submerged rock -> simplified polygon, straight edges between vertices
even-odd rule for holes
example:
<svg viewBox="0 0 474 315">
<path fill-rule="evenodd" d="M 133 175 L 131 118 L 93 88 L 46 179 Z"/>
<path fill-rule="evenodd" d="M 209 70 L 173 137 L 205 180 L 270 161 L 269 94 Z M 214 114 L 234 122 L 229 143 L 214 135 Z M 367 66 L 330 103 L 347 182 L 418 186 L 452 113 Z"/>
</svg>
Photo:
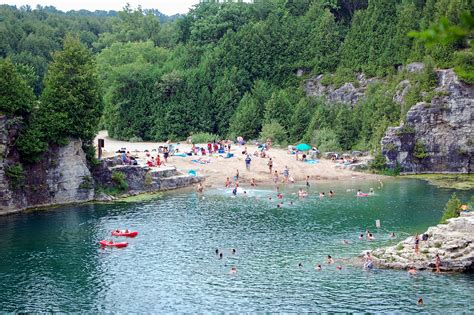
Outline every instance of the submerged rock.
<svg viewBox="0 0 474 315">
<path fill-rule="evenodd" d="M 375 265 L 382 268 L 407 269 L 410 267 L 414 267 L 420 270 L 434 270 L 436 254 L 439 254 L 441 261 L 440 271 L 474 272 L 474 212 L 463 213 L 459 218 L 449 219 L 447 224 L 441 224 L 429 228 L 424 234 L 428 234 L 428 240 L 419 242 L 419 252 L 417 255 L 414 250 L 415 237 L 410 237 L 394 246 L 376 249 L 371 251 L 364 251 L 362 255 L 368 252 L 371 252 L 373 259 Z"/>
</svg>

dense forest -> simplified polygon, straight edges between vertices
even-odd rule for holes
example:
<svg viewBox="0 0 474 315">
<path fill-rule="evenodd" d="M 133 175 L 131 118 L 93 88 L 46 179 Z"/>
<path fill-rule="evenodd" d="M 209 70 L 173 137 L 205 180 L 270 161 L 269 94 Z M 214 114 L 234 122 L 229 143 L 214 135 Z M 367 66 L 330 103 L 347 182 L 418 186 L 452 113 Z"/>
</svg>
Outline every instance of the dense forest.
<svg viewBox="0 0 474 315">
<path fill-rule="evenodd" d="M 128 140 L 180 140 L 197 133 L 208 133 L 210 137 L 231 137 L 242 136 L 247 139 L 265 139 L 269 136 L 282 145 L 303 140 L 319 146 L 323 150 L 351 149 L 376 150 L 387 126 L 397 125 L 411 106 L 429 96 L 436 82 L 435 67 L 454 67 L 463 80 L 472 84 L 474 58 L 467 35 L 429 44 L 421 36 L 409 37 L 408 32 L 455 26 L 472 20 L 473 6 L 471 0 L 256 0 L 251 3 L 210 1 L 195 6 L 184 16 L 167 17 L 155 10 L 134 9 L 127 5 L 121 12 L 98 12 L 78 11 L 63 13 L 51 7 L 22 8 L 0 5 L 0 41 L 1 73 L 0 112 L 21 117 L 23 127 L 17 142 L 18 149 L 25 161 L 35 161 L 50 143 L 62 144 L 70 136 L 83 138 L 86 149 L 90 149 L 94 135 L 99 127 L 107 129 L 112 137 Z M 369 87 L 367 97 L 354 106 L 328 103 L 325 99 L 307 97 L 302 87 L 304 79 L 324 73 L 324 83 L 336 86 L 353 81 L 358 73 L 383 79 Z M 414 84 L 403 106 L 396 104 L 392 99 L 396 85 L 407 76 Z M 423 71 L 415 74 L 396 69 L 412 61 L 423 61 L 426 65 Z M 303 70 L 304 76 L 296 76 L 297 70 Z"/>
</svg>

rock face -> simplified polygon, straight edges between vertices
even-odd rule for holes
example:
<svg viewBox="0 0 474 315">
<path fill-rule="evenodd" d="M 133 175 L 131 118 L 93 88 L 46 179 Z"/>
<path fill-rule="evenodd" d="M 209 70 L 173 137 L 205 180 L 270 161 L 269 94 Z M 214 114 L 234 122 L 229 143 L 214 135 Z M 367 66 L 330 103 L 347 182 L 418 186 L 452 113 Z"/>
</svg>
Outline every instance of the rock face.
<svg viewBox="0 0 474 315">
<path fill-rule="evenodd" d="M 140 192 L 154 192 L 175 189 L 189 186 L 200 182 L 205 178 L 201 176 L 184 175 L 179 173 L 175 167 L 150 168 L 146 166 L 116 165 L 118 166 L 107 167 L 103 167 L 94 171 L 94 176 L 99 183 L 104 186 L 113 186 L 112 175 L 115 172 L 121 173 L 125 175 L 125 179 L 128 185 L 129 192 L 133 193 Z"/>
<path fill-rule="evenodd" d="M 473 133 L 474 109 L 474 87 L 460 81 L 452 69 L 437 71 L 439 86 L 435 89 L 436 95 L 430 103 L 421 102 L 412 107 L 407 114 L 405 124 L 398 127 L 390 127 L 381 141 L 382 151 L 386 158 L 389 166 L 394 167 L 398 164 L 403 172 L 410 173 L 473 173 L 474 138 Z M 403 98 L 408 83 L 404 82 L 400 89 L 400 93 L 394 97 L 395 102 Z"/>
<path fill-rule="evenodd" d="M 359 74 L 354 82 L 346 83 L 337 89 L 334 86 L 322 84 L 323 76 L 325 75 L 320 75 L 314 78 L 305 81 L 304 86 L 307 96 L 318 97 L 325 97 L 330 103 L 344 103 L 353 106 L 360 100 L 364 98 L 368 86 L 372 83 L 378 80 L 374 78 L 367 79 L 364 74 Z"/>
<path fill-rule="evenodd" d="M 9 121 L 4 115 L 0 120 L 0 146 L 1 150 L 0 161 L 0 214 L 10 213 L 27 208 L 88 201 L 94 199 L 94 185 L 92 176 L 87 166 L 85 154 L 82 149 L 82 144 L 80 140 L 71 140 L 68 145 L 62 147 L 54 146 L 49 149 L 38 163 L 34 164 L 23 165 L 24 173 L 24 179 L 15 185 L 7 174 L 9 169 L 18 164 L 18 158 L 12 149 L 16 133 L 15 127 L 9 127 Z"/>
<path fill-rule="evenodd" d="M 418 254 L 415 253 L 414 246 L 415 242 L 414 237 L 410 237 L 395 246 L 373 250 L 371 253 L 376 266 L 384 268 L 405 269 L 412 267 L 422 270 L 435 268 L 435 255 L 439 254 L 441 261 L 440 271 L 474 272 L 474 213 L 469 213 L 462 213 L 460 218 L 449 219 L 447 224 L 441 224 L 430 228 L 424 233 L 429 236 L 427 241 L 420 241 L 419 250 Z"/>
</svg>

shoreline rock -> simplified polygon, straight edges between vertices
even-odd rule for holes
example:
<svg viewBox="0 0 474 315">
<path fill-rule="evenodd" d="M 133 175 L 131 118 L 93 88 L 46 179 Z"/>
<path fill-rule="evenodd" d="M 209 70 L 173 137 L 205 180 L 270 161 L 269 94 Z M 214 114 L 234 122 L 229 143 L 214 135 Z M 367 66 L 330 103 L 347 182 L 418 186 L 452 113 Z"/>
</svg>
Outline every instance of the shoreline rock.
<svg viewBox="0 0 474 315">
<path fill-rule="evenodd" d="M 374 263 L 378 268 L 401 269 L 406 269 L 413 267 L 419 270 L 435 269 L 435 255 L 439 254 L 441 261 L 440 271 L 445 272 L 474 272 L 474 212 L 463 212 L 460 217 L 447 220 L 447 224 L 439 224 L 429 228 L 424 234 L 428 234 L 428 241 L 419 241 L 419 253 L 415 254 L 414 243 L 415 245 L 414 236 L 408 238 L 394 246 L 364 251 L 361 256 L 370 251 Z"/>
</svg>

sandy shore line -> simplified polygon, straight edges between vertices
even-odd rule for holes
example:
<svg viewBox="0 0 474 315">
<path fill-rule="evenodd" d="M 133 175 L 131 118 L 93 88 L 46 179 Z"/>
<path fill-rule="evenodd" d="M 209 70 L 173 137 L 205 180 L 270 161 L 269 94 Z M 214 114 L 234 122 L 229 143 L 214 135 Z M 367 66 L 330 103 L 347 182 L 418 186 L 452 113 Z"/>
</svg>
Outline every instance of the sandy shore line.
<svg viewBox="0 0 474 315">
<path fill-rule="evenodd" d="M 209 187 L 222 187 L 228 177 L 232 180 L 238 170 L 240 175 L 239 178 L 239 183 L 244 185 L 249 184 L 251 178 L 255 178 L 257 184 L 273 184 L 273 178 L 270 174 L 267 164 L 269 159 L 252 156 L 250 170 L 246 170 L 245 163 L 245 155 L 241 154 L 245 147 L 247 147 L 248 152 L 252 153 L 258 148 L 254 145 L 248 145 L 244 146 L 232 145 L 231 150 L 235 157 L 227 159 L 216 155 L 202 157 L 210 160 L 210 163 L 204 164 L 195 163 L 191 160 L 200 159 L 196 156 L 190 157 L 171 156 L 168 160 L 167 166 L 175 166 L 181 173 L 188 173 L 189 170 L 195 170 L 198 174 L 206 177 L 205 185 Z M 378 178 L 381 176 L 371 174 L 356 172 L 336 167 L 336 163 L 332 161 L 323 159 L 319 160 L 316 164 L 310 164 L 296 160 L 295 155 L 289 154 L 286 150 L 277 148 L 271 148 L 268 152 L 273 161 L 273 169 L 281 173 L 286 165 L 289 168 L 290 176 L 294 178 L 296 182 L 305 182 L 306 176 L 310 176 L 310 181 L 321 180 L 372 179 Z M 142 163 L 146 163 L 146 155 L 145 150 L 149 150 L 152 157 L 156 156 L 157 152 L 152 151 L 165 143 L 151 142 L 136 142 L 138 143 L 116 140 L 108 137 L 107 131 L 101 131 L 98 135 L 95 143 L 97 143 L 97 139 L 101 138 L 105 140 L 105 144 L 103 152 L 103 157 L 110 157 L 118 155 L 115 152 L 122 148 L 126 148 L 134 156 L 138 157 Z M 178 144 L 172 144 L 182 152 L 190 151 L 191 145 L 183 142 Z"/>
</svg>

